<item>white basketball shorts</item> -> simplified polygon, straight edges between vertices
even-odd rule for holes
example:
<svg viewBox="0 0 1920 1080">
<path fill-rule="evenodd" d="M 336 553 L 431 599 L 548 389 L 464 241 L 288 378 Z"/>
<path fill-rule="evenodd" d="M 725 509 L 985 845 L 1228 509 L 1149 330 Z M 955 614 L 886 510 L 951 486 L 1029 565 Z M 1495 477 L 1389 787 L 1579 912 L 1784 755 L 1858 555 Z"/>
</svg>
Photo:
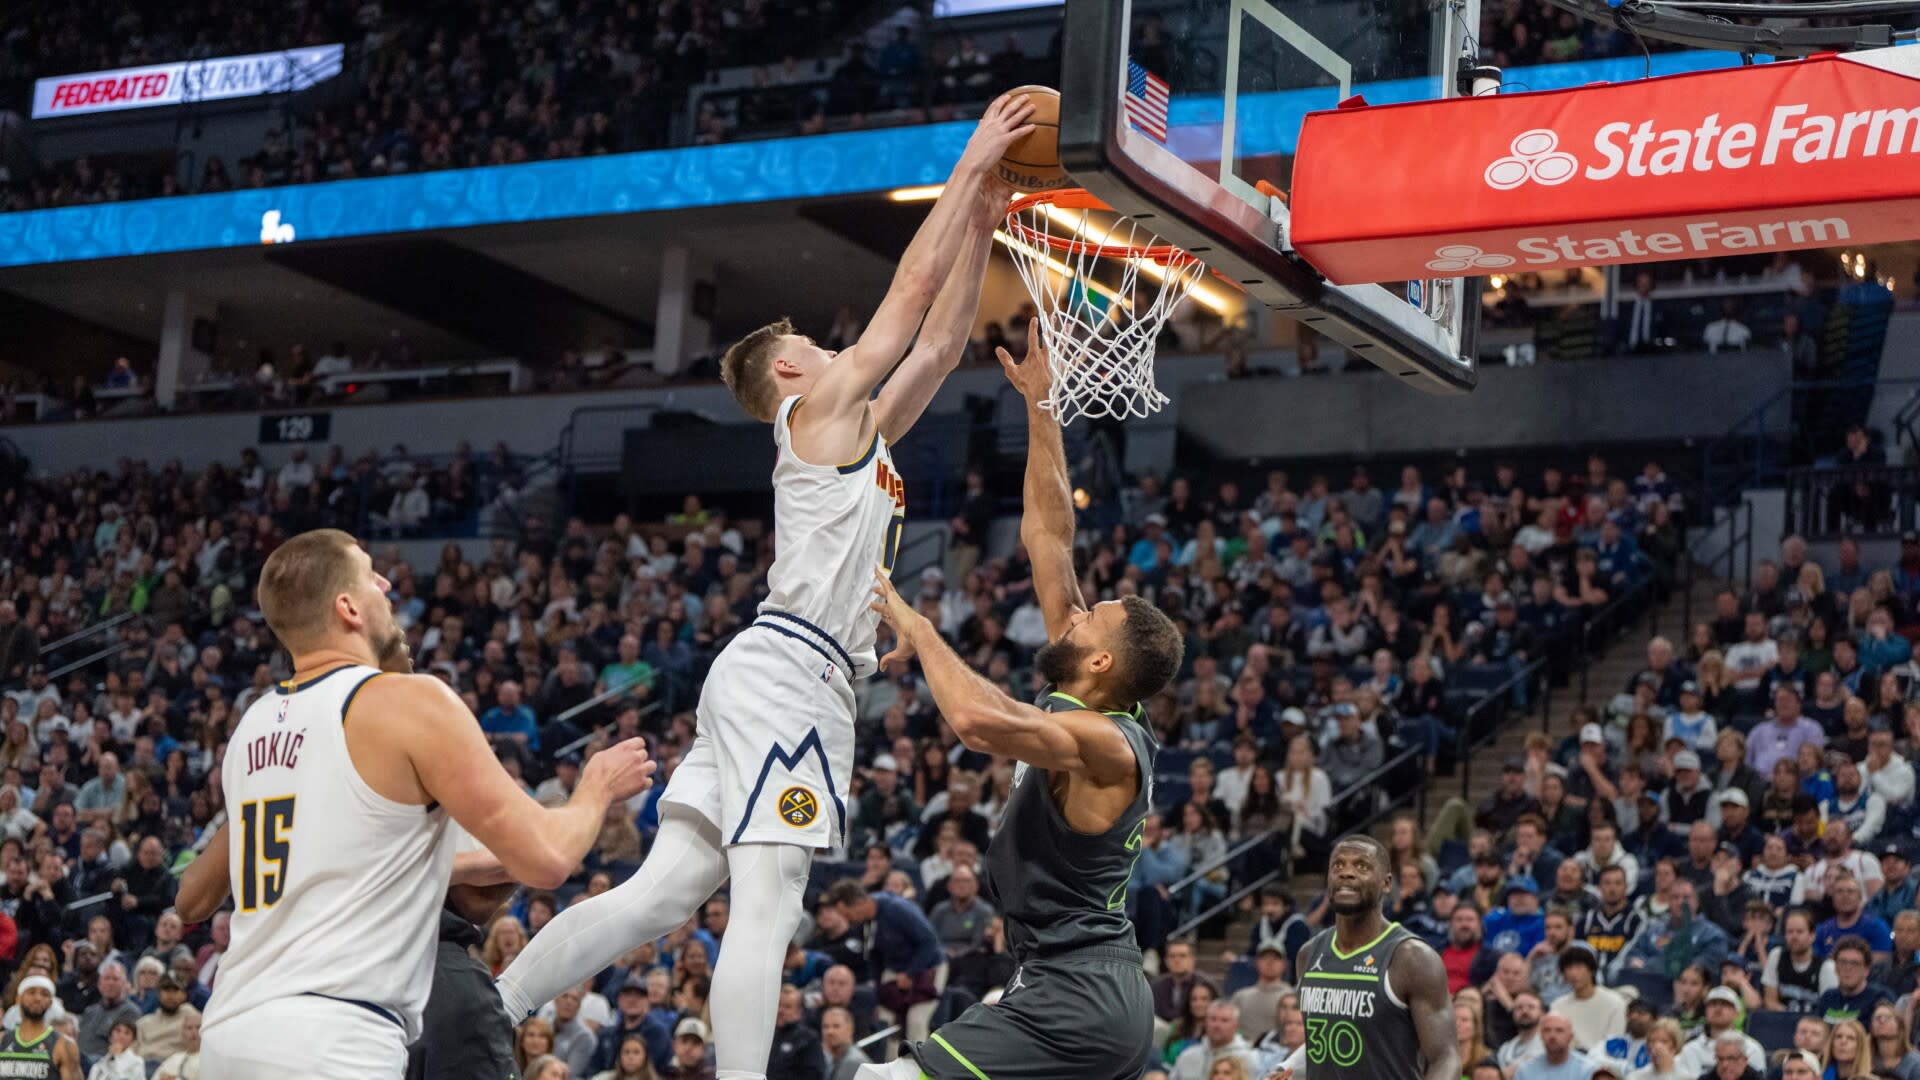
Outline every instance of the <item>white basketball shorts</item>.
<svg viewBox="0 0 1920 1080">
<path fill-rule="evenodd" d="M 697 709 L 696 740 L 671 779 L 661 801 L 696 809 L 718 828 L 725 843 L 787 843 L 817 849 L 843 849 L 849 822 L 848 788 L 854 761 L 855 699 L 839 646 L 806 626 L 765 614 L 724 649 L 709 671 Z"/>
<path fill-rule="evenodd" d="M 311 995 L 297 995 L 266 1002 L 208 1027 L 202 1037 L 200 1080 L 365 1080 L 403 1077 L 407 1066 L 406 1036 L 399 1024 L 358 1005 Z"/>
</svg>

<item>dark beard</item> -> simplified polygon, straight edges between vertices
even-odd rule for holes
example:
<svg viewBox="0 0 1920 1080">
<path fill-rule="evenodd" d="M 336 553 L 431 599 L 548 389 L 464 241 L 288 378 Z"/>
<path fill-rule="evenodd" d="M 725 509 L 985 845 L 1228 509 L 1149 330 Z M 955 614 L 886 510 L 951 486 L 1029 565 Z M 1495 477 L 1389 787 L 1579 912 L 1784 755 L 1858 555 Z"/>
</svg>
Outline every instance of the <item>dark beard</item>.
<svg viewBox="0 0 1920 1080">
<path fill-rule="evenodd" d="M 1348 904 L 1343 904 L 1339 902 L 1331 902 L 1332 909 L 1336 915 L 1345 916 L 1356 916 L 1379 910 L 1381 906 L 1381 897 L 1377 895 L 1370 897 L 1364 895 L 1358 900 Z"/>
<path fill-rule="evenodd" d="M 1046 683 L 1056 686 L 1074 679 L 1080 672 L 1080 665 L 1089 650 L 1079 647 L 1064 637 L 1043 646 L 1035 653 L 1034 665 Z"/>
<path fill-rule="evenodd" d="M 23 1019 L 38 1024 L 42 1022 L 46 1014 L 47 1010 L 42 1010 L 38 1012 L 33 1011 L 23 1003 L 20 1003 L 21 1014 Z"/>
</svg>

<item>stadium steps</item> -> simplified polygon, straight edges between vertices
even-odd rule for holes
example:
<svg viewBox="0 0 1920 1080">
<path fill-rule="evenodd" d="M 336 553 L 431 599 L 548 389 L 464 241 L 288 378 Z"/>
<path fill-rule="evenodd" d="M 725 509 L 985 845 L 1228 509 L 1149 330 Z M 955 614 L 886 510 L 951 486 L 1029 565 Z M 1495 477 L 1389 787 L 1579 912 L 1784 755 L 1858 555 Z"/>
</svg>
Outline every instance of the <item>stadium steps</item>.
<svg viewBox="0 0 1920 1080">
<path fill-rule="evenodd" d="M 1638 670 L 1645 666 L 1646 646 L 1650 636 L 1644 614 L 1634 630 L 1614 640 L 1588 667 L 1588 703 L 1600 706 L 1621 690 Z M 1468 765 L 1470 790 L 1478 794 L 1496 788 L 1505 759 L 1523 754 L 1526 735 L 1539 728 L 1536 716 L 1532 715 L 1507 727 L 1494 741 L 1475 754 Z M 1240 952 L 1247 947 L 1258 914 L 1256 910 L 1235 913 L 1223 941 L 1202 940 L 1198 950 L 1199 969 L 1223 984 L 1229 967 L 1221 955 L 1226 951 Z M 1677 589 L 1657 610 L 1654 632 L 1675 641 L 1677 648 L 1685 640 L 1685 596 Z M 1578 693 L 1579 678 L 1576 674 L 1569 686 L 1554 691 L 1548 731 L 1555 741 L 1576 734 L 1568 721 Z M 1300 908 L 1313 904 L 1325 885 L 1323 868 L 1315 866 L 1293 875 L 1287 883 Z M 1427 794 L 1428 820 L 1448 798 L 1459 796 L 1461 780 L 1458 774 L 1430 779 Z M 1698 574 L 1692 586 L 1696 619 L 1711 611 L 1713 594 L 1723 583 Z M 1383 842 L 1389 839 L 1391 823 L 1383 820 L 1370 831 Z"/>
</svg>

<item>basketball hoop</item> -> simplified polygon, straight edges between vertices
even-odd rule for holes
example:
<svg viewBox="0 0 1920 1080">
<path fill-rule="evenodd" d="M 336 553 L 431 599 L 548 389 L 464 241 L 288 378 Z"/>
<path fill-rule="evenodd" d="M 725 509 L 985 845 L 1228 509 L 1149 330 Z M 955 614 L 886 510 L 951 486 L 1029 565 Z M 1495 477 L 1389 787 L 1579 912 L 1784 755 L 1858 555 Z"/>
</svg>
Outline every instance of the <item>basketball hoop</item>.
<svg viewBox="0 0 1920 1080">
<path fill-rule="evenodd" d="M 1009 205 L 1006 220 L 1010 251 L 1038 311 L 1028 333 L 1040 333 L 1052 377 L 1049 399 L 1043 405 L 1063 426 L 1081 415 L 1124 419 L 1149 416 L 1170 400 L 1154 385 L 1153 363 L 1157 338 L 1166 320 L 1208 270 L 1204 263 L 1160 238 L 1141 223 L 1119 214 L 1082 188 L 1028 194 Z"/>
</svg>

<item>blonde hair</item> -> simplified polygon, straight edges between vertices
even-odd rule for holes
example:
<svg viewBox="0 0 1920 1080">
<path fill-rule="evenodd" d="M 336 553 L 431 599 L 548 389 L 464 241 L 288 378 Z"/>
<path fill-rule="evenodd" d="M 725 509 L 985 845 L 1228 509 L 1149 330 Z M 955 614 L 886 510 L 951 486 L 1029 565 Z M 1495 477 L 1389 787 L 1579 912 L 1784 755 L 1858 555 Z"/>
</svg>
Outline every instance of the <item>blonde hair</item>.
<svg viewBox="0 0 1920 1080">
<path fill-rule="evenodd" d="M 514 1043 L 514 1056 L 524 1077 L 530 1080 L 538 1074 L 535 1065 L 552 1059 L 555 1033 L 551 1023 L 536 1016 L 524 1021 L 515 1032 Z M 526 1054 L 525 1043 L 529 1034 L 541 1034 L 547 1039 L 548 1050 L 530 1059 Z"/>
<path fill-rule="evenodd" d="M 332 600 L 353 585 L 356 569 L 351 553 L 359 547 L 352 535 L 336 529 L 316 529 L 291 538 L 276 548 L 263 564 L 255 596 L 270 629 L 290 651 L 303 651 L 328 631 Z"/>
<path fill-rule="evenodd" d="M 783 338 L 796 332 L 789 319 L 784 317 L 746 335 L 723 355 L 720 366 L 723 381 L 747 413 L 763 423 L 774 420 L 780 398 L 772 372 L 775 355 Z"/>
<path fill-rule="evenodd" d="M 514 916 L 508 914 L 497 917 L 489 927 L 486 939 L 482 947 L 482 959 L 492 971 L 498 974 L 512 958 L 507 952 L 508 946 L 502 941 L 503 933 L 509 924 L 519 936 L 519 945 L 523 948 L 527 939 L 525 929 Z"/>
<path fill-rule="evenodd" d="M 1838 1080 L 1848 1080 L 1869 1075 L 1873 1072 L 1874 1045 L 1864 1026 L 1857 1020 L 1841 1020 L 1832 1026 L 1822 1061 L 1823 1069 L 1830 1067 Z M 1836 1038 L 1843 1031 L 1850 1031 L 1855 1037 L 1855 1059 L 1849 1064 L 1843 1064 L 1834 1059 L 1834 1045 Z"/>
<path fill-rule="evenodd" d="M 1687 1041 L 1683 1030 L 1677 1021 L 1670 1017 L 1662 1017 L 1653 1024 L 1648 1033 L 1646 1040 L 1650 1042 L 1655 1034 L 1665 1035 L 1668 1039 L 1676 1056 Z"/>
</svg>

